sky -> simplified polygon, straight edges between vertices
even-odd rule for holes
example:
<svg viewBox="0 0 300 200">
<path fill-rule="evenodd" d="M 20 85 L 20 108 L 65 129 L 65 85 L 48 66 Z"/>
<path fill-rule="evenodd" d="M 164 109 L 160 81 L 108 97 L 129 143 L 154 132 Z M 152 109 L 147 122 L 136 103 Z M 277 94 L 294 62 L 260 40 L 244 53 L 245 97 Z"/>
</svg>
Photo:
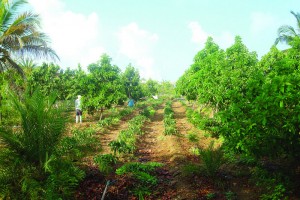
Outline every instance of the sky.
<svg viewBox="0 0 300 200">
<path fill-rule="evenodd" d="M 138 69 L 142 78 L 161 81 L 165 80 L 175 82 L 193 62 L 194 55 L 204 47 L 207 37 L 211 36 L 220 47 L 225 50 L 233 44 L 235 36 L 240 35 L 244 43 L 250 51 L 256 51 L 259 58 L 268 52 L 277 37 L 277 29 L 282 25 L 291 25 L 296 28 L 296 20 L 289 11 L 300 12 L 300 0 L 186 0 L 75 0 L 28 0 L 32 12 L 40 14 L 42 22 L 42 31 L 46 33 L 51 41 L 50 45 L 56 52 L 61 60 L 56 62 L 63 69 L 69 68 L 76 69 L 79 63 L 86 70 L 88 65 L 98 61 L 103 53 L 107 53 L 112 59 L 112 64 L 117 65 L 123 72 L 129 64 Z M 279 45 L 278 49 L 285 49 L 285 45 Z"/>
</svg>

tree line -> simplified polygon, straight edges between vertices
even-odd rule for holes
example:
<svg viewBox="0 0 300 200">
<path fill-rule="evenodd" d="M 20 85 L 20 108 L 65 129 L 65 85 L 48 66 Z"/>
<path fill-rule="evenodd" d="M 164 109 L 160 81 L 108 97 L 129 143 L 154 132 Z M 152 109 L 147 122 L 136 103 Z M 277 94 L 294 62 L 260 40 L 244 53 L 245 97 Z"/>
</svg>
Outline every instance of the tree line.
<svg viewBox="0 0 300 200">
<path fill-rule="evenodd" d="M 293 27 L 285 25 L 279 28 L 278 33 L 278 37 L 275 42 L 276 45 L 279 41 L 288 43 L 290 48 L 282 51 L 278 49 L 275 45 L 271 47 L 270 51 L 259 60 L 256 52 L 250 52 L 246 46 L 244 45 L 240 36 L 236 36 L 234 44 L 225 50 L 221 49 L 213 40 L 210 36 L 205 43 L 205 47 L 196 54 L 194 58 L 194 62 L 184 73 L 179 79 L 176 84 L 176 91 L 180 94 L 185 96 L 189 100 L 195 101 L 202 105 L 212 108 L 213 112 L 213 117 L 202 116 L 206 122 L 204 127 L 215 135 L 224 138 L 224 147 L 233 152 L 246 155 L 257 159 L 266 158 L 290 158 L 295 161 L 299 160 L 300 156 L 300 112 L 299 95 L 300 87 L 299 83 L 300 79 L 299 63 L 300 51 L 300 37 Z M 292 12 L 297 21 L 297 25 L 300 26 L 300 15 Z"/>
</svg>

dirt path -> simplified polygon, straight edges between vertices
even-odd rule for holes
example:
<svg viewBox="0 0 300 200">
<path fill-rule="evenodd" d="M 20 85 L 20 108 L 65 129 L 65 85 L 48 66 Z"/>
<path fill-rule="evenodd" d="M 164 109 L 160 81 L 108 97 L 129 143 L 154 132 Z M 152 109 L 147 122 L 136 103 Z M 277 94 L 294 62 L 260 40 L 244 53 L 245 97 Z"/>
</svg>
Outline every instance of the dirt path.
<svg viewBox="0 0 300 200">
<path fill-rule="evenodd" d="M 145 135 L 140 139 L 137 153 L 135 154 L 140 162 L 144 162 L 153 161 L 165 164 L 159 176 L 160 184 L 158 191 L 155 191 L 153 195 L 158 192 L 160 196 L 155 196 L 160 199 L 166 199 L 170 198 L 179 200 L 184 199 L 197 199 L 197 194 L 193 182 L 184 178 L 181 173 L 183 165 L 187 163 L 191 154 L 189 151 L 191 145 L 185 136 L 193 127 L 186 121 L 185 112 L 185 108 L 178 102 L 174 102 L 172 106 L 177 125 L 178 134 L 173 136 L 164 136 L 163 112 L 164 106 L 161 106 L 157 111 L 151 122 L 146 123 L 144 127 Z"/>
<path fill-rule="evenodd" d="M 123 130 L 127 129 L 129 120 L 136 116 L 139 111 L 137 109 L 127 116 L 123 117 L 117 125 L 113 125 L 107 128 L 105 128 L 101 131 L 97 133 L 97 137 L 99 140 L 100 145 L 99 146 L 99 151 L 92 153 L 84 158 L 83 157 L 82 164 L 87 166 L 96 168 L 98 166 L 94 163 L 93 159 L 95 155 L 99 153 L 103 154 L 107 154 L 112 153 L 109 146 L 109 143 L 114 140 L 118 137 L 120 131 Z M 91 126 L 91 125 L 95 125 L 95 123 L 88 122 L 84 122 L 84 123 L 74 125 L 80 128 L 87 128 Z"/>
<path fill-rule="evenodd" d="M 212 180 L 204 176 L 192 174 L 187 175 L 186 171 L 190 169 L 183 169 L 189 164 L 198 164 L 202 161 L 190 151 L 192 147 L 197 147 L 206 148 L 211 141 L 216 139 L 205 136 L 205 132 L 197 129 L 187 121 L 186 114 L 186 108 L 179 102 L 174 101 L 172 106 L 178 132 L 176 135 L 164 136 L 164 125 L 163 121 L 164 115 L 164 105 L 159 106 L 151 121 L 145 123 L 143 127 L 144 134 L 138 138 L 137 145 L 137 149 L 131 161 L 146 162 L 159 162 L 165 165 L 155 171 L 158 181 L 158 185 L 154 190 L 150 196 L 144 198 L 148 200 L 190 200 L 207 199 L 209 194 L 217 195 L 215 199 L 220 200 L 225 200 L 224 189 L 220 189 Z M 87 172 L 87 177 L 80 185 L 75 197 L 79 200 L 88 199 L 100 199 L 105 189 L 106 184 L 109 179 L 115 181 L 108 189 L 106 195 L 106 200 L 119 200 L 130 199 L 134 200 L 139 199 L 132 195 L 129 188 L 132 187 L 133 182 L 125 176 L 118 176 L 114 174 L 106 176 L 99 172 L 96 166 L 89 165 L 90 167 Z M 137 113 L 137 111 L 121 120 L 119 124 L 110 128 L 107 133 L 99 133 L 102 149 L 101 153 L 110 153 L 109 142 L 117 138 L 120 131 L 126 129 L 128 125 L 127 121 L 134 117 Z M 219 182 L 223 187 L 231 189 L 242 199 L 258 199 L 248 197 L 252 190 L 245 190 L 250 188 L 246 184 L 248 180 L 242 180 L 238 177 L 224 182 Z M 194 132 L 199 138 L 199 142 L 190 142 L 187 135 Z M 243 194 L 237 190 L 244 190 Z M 238 187 L 236 188 L 232 187 L 231 185 Z"/>
<path fill-rule="evenodd" d="M 109 143 L 117 138 L 121 130 L 124 130 L 128 128 L 128 121 L 137 115 L 138 111 L 136 110 L 129 114 L 129 115 L 124 117 L 121 119 L 119 124 L 115 125 L 114 125 L 103 131 L 99 134 L 100 136 L 100 140 L 102 149 L 101 153 L 104 154 L 112 153 L 109 146 Z"/>
</svg>

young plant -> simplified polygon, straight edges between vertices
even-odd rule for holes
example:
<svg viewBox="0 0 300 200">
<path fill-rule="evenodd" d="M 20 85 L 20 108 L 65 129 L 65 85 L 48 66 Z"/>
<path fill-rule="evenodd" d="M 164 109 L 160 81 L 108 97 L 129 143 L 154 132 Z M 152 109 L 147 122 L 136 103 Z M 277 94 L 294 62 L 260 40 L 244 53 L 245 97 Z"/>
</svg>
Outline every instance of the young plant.
<svg viewBox="0 0 300 200">
<path fill-rule="evenodd" d="M 223 153 L 222 149 L 220 148 L 214 149 L 214 144 L 212 141 L 207 149 L 200 149 L 200 157 L 202 161 L 202 167 L 206 175 L 210 177 L 216 177 L 217 173 L 224 162 Z"/>
<path fill-rule="evenodd" d="M 64 137 L 60 142 L 57 149 L 56 150 L 56 154 L 68 158 L 73 161 L 81 159 L 82 157 L 92 150 L 97 148 L 99 143 L 96 137 L 95 138 L 95 133 L 96 131 L 92 128 L 86 128 L 88 129 L 79 130 L 81 129 L 76 129 L 72 130 L 72 136 Z"/>
<path fill-rule="evenodd" d="M 136 183 L 133 184 L 133 188 L 130 191 L 140 199 L 144 199 L 144 196 L 151 194 L 152 188 L 157 185 L 157 178 L 154 176 L 150 174 L 157 168 L 163 166 L 161 163 L 154 162 L 144 163 L 132 162 L 134 163 L 127 163 L 125 164 L 121 167 L 116 170 L 116 174 L 119 175 L 126 175 L 134 179 Z"/>
<path fill-rule="evenodd" d="M 197 136 L 198 135 L 192 132 L 189 132 L 187 135 L 188 140 L 191 142 L 197 143 L 199 141 L 199 137 Z"/>
<path fill-rule="evenodd" d="M 67 199 L 71 198 L 75 188 L 84 176 L 84 172 L 78 168 L 71 162 L 62 155 L 59 155 L 57 150 L 59 146 L 65 126 L 65 118 L 62 114 L 62 109 L 55 106 L 55 93 L 49 97 L 45 97 L 41 92 L 37 90 L 32 94 L 26 93 L 21 103 L 17 97 L 12 97 L 13 106 L 19 112 L 21 128 L 15 131 L 11 130 L 0 130 L 0 138 L 3 145 L 0 152 L 0 188 L 1 198 L 6 199 Z"/>
<path fill-rule="evenodd" d="M 112 172 L 113 172 L 114 166 L 117 162 L 117 160 L 115 156 L 111 154 L 105 154 L 101 155 L 98 155 L 95 157 L 94 158 L 95 163 L 98 165 L 99 171 L 103 173 L 108 174 Z"/>
<path fill-rule="evenodd" d="M 127 143 L 121 140 L 114 140 L 116 141 L 111 141 L 109 144 L 110 147 L 114 154 L 115 156 L 117 152 L 118 153 L 120 154 L 123 153 L 131 153 L 135 150 L 135 146 L 131 146 L 127 145 Z"/>
</svg>

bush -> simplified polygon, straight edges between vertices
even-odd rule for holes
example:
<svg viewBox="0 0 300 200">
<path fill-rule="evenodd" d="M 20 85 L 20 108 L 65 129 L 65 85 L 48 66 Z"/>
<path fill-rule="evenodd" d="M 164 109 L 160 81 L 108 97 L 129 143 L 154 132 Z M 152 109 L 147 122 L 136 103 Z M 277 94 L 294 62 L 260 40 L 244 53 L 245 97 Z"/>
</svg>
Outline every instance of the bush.
<svg viewBox="0 0 300 200">
<path fill-rule="evenodd" d="M 94 149 L 98 148 L 99 144 L 99 142 L 95 136 L 96 131 L 92 128 L 86 128 L 88 129 L 79 130 L 81 129 L 76 129 L 72 130 L 72 136 L 63 137 L 59 144 L 57 149 L 56 150 L 56 154 L 60 156 L 65 156 L 63 157 L 68 158 L 72 161 L 78 160 L 80 159 L 89 152 Z"/>
<path fill-rule="evenodd" d="M 58 154 L 61 142 L 62 135 L 65 127 L 65 118 L 62 114 L 62 109 L 54 106 L 56 97 L 54 94 L 47 99 L 40 91 L 35 91 L 32 95 L 28 94 L 25 95 L 21 103 L 17 97 L 11 97 L 14 108 L 18 111 L 21 122 L 21 128 L 15 131 L 11 130 L 0 130 L 0 138 L 3 145 L 0 150 L 0 190 L 1 198 L 6 199 L 57 199 L 62 198 L 66 199 L 71 198 L 74 190 L 80 181 L 84 176 L 84 172 L 76 167 L 63 155 Z"/>
<path fill-rule="evenodd" d="M 214 149 L 214 144 L 212 141 L 207 149 L 200 149 L 200 156 L 202 163 L 202 167 L 206 175 L 214 178 L 217 174 L 217 173 L 224 162 L 223 156 L 223 152 L 221 148 Z"/>
<path fill-rule="evenodd" d="M 195 143 L 199 141 L 199 137 L 197 136 L 198 135 L 192 132 L 189 132 L 187 135 L 188 140 L 191 142 L 195 142 Z"/>
<path fill-rule="evenodd" d="M 112 167 L 117 163 L 117 159 L 111 154 L 106 154 L 102 155 L 98 155 L 95 157 L 94 158 L 95 163 L 97 164 L 100 171 L 101 172 L 107 174 L 111 173 L 112 172 L 114 168 Z"/>
<path fill-rule="evenodd" d="M 288 186 L 291 184 L 290 181 L 287 176 L 283 174 L 278 170 L 275 173 L 262 168 L 262 167 L 257 166 L 252 169 L 252 175 L 251 179 L 256 183 L 256 185 L 262 188 L 264 194 L 261 195 L 261 199 L 267 200 L 280 199 L 287 199 L 286 195 Z"/>
<path fill-rule="evenodd" d="M 119 175 L 124 175 L 124 174 L 130 177 L 131 178 L 133 178 L 136 183 L 133 184 L 133 189 L 132 187 L 131 192 L 135 195 L 139 197 L 139 199 L 144 199 L 144 196 L 147 195 L 151 194 L 151 189 L 155 186 L 157 185 L 157 178 L 150 174 L 158 167 L 164 166 L 160 163 L 153 162 L 145 163 L 140 163 L 134 162 L 132 163 L 127 163 L 125 164 L 121 167 L 116 170 L 116 174 Z"/>
</svg>

